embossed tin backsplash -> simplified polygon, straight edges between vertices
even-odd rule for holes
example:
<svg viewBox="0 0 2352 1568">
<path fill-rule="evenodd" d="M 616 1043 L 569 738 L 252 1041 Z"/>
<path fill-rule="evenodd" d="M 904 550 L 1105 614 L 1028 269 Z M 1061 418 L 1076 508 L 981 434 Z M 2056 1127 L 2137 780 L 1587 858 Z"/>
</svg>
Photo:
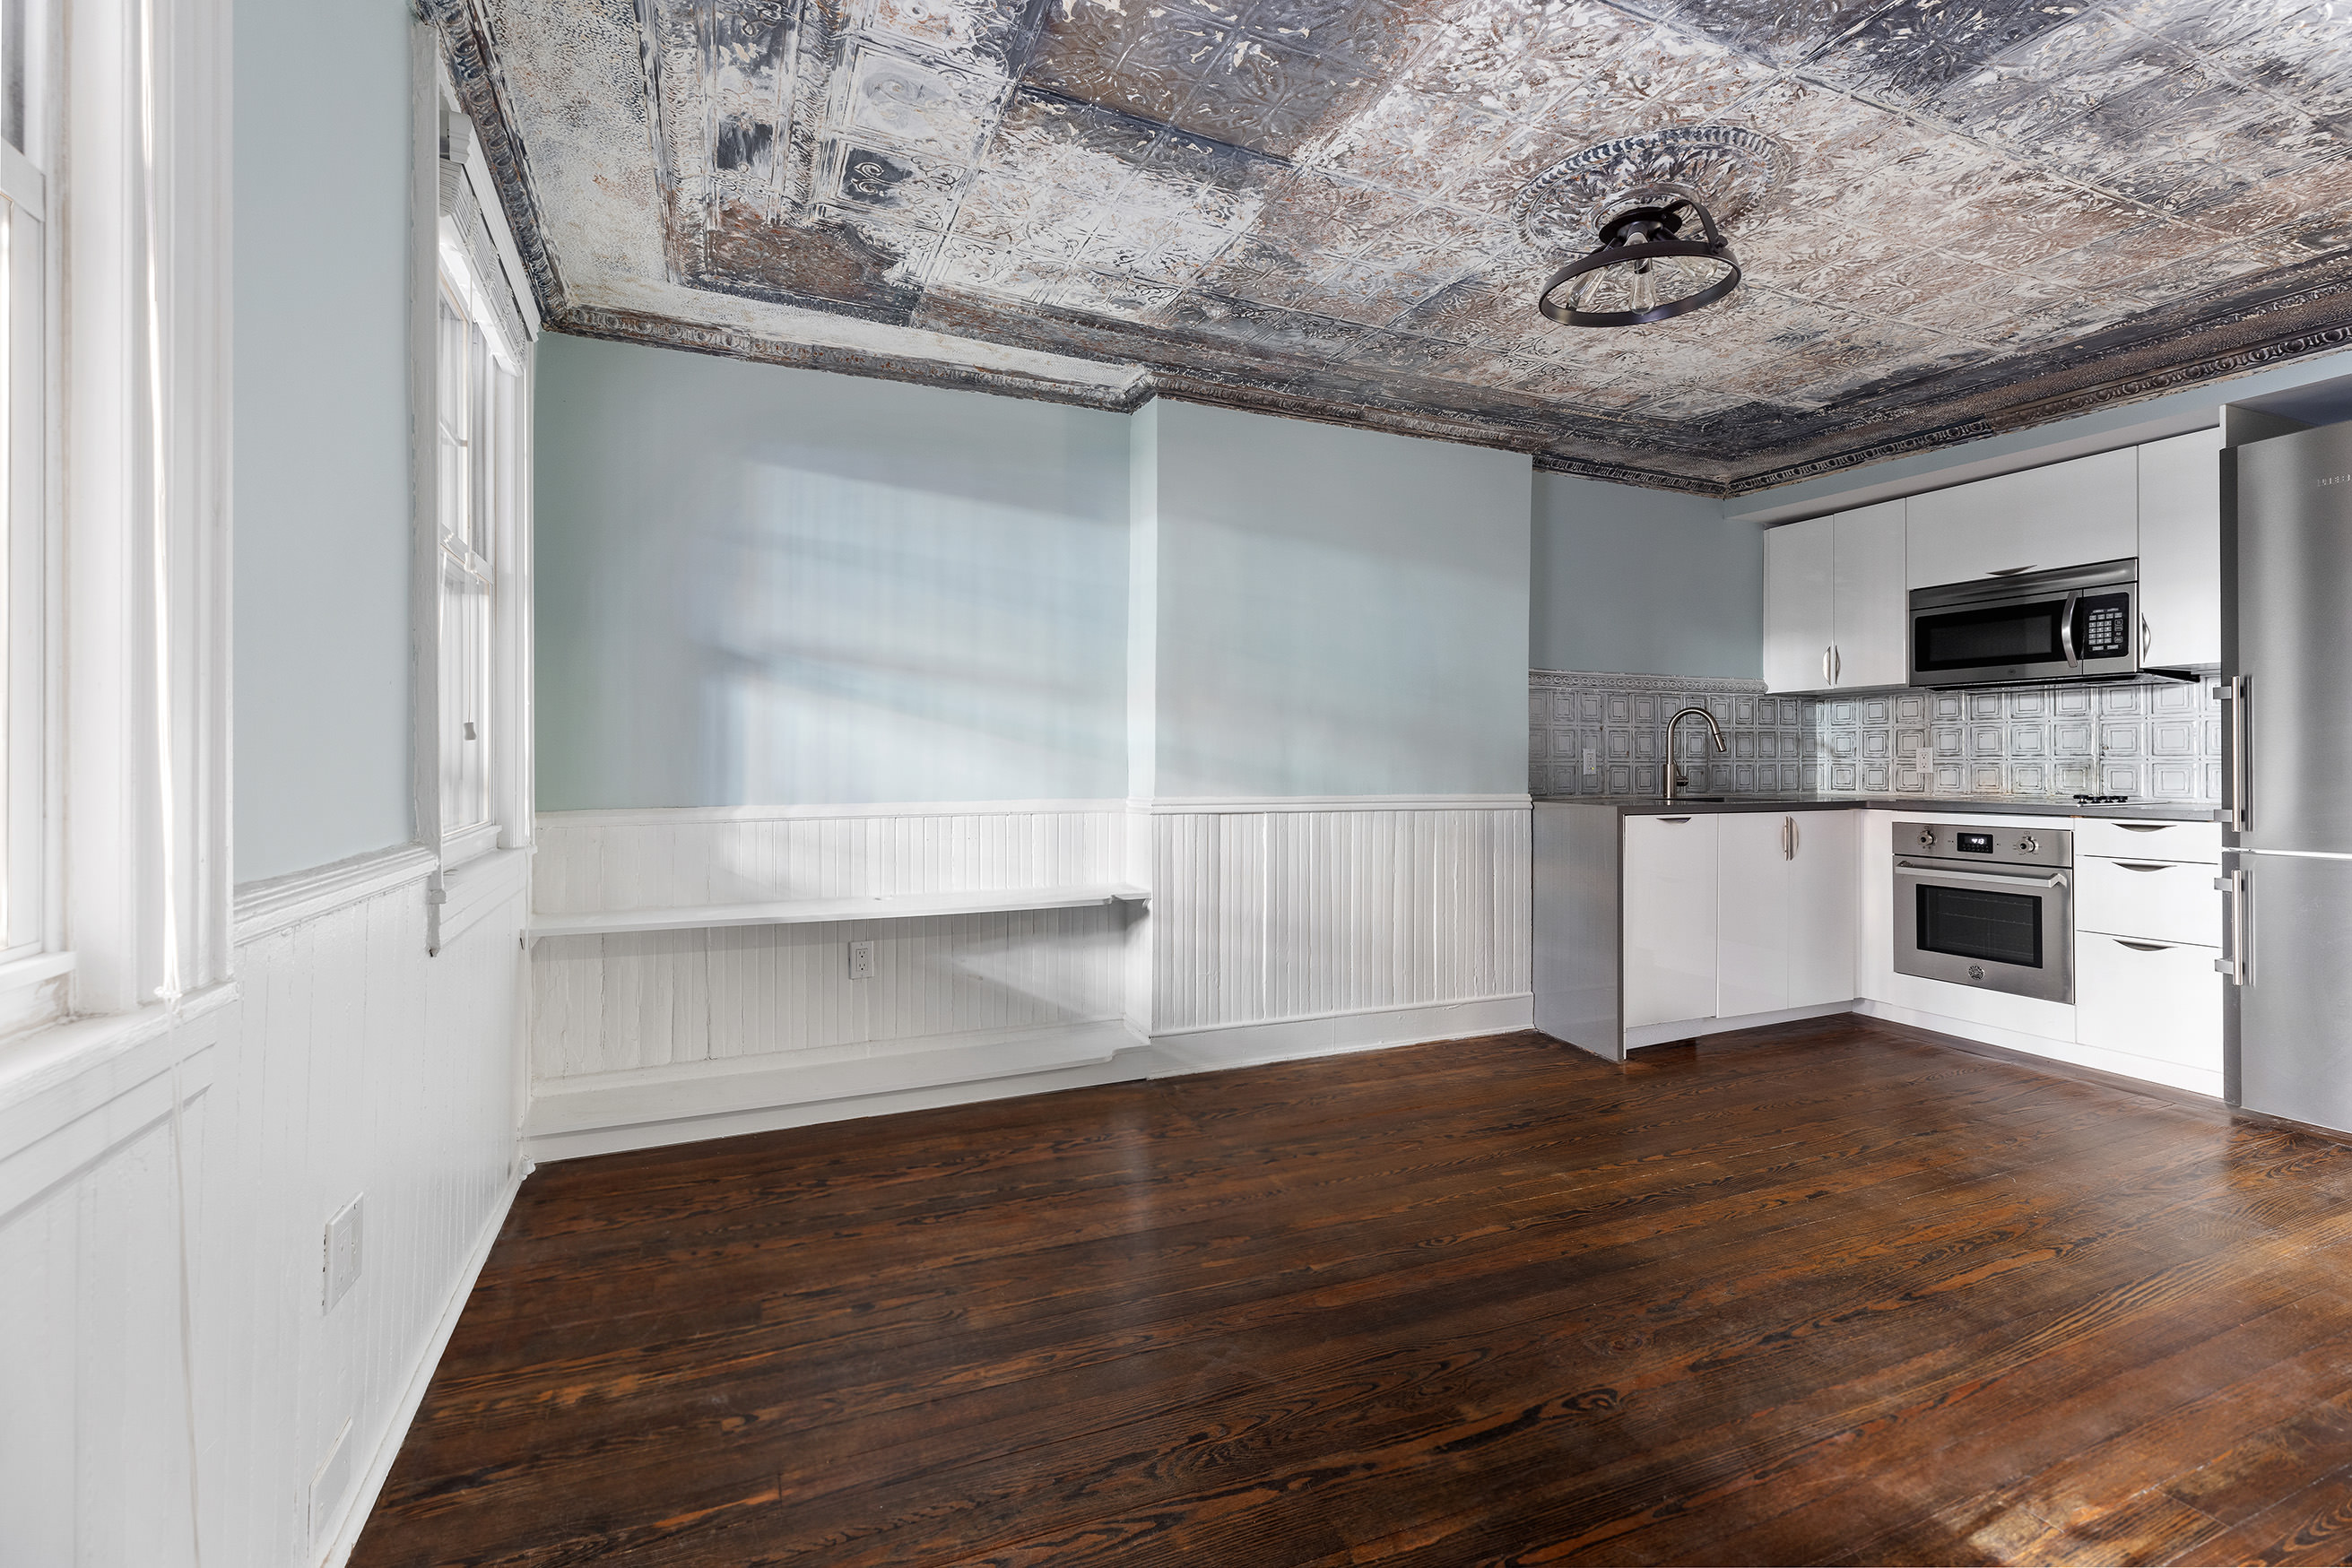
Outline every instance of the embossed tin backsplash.
<svg viewBox="0 0 2352 1568">
<path fill-rule="evenodd" d="M 1990 691 L 1892 691 L 1844 696 L 1779 696 L 1764 694 L 1761 682 L 1571 672 L 1530 673 L 1530 792 L 1538 795 L 1660 793 L 1664 722 L 1679 706 L 1702 705 L 1717 717 L 1729 749 L 1716 754 L 1697 720 L 1685 721 L 1675 739 L 1692 793 L 1757 794 L 1800 790 L 1853 794 L 2046 798 L 2092 792 L 2171 802 L 2219 803 L 2222 764 L 2220 707 L 2208 685 L 2170 682 L 2034 686 Z"/>
</svg>

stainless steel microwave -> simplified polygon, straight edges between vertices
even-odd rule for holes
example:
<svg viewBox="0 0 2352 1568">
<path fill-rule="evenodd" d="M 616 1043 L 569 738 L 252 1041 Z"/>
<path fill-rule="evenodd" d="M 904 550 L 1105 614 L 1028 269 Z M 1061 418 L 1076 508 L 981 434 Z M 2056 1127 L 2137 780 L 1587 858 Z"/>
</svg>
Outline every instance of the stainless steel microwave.
<svg viewBox="0 0 2352 1568">
<path fill-rule="evenodd" d="M 2142 627 L 2137 601 L 2137 561 L 2129 558 L 2079 567 L 2008 575 L 1911 591 L 1909 597 L 1909 676 L 1911 685 L 1929 687 L 2126 678 L 2138 674 Z"/>
</svg>

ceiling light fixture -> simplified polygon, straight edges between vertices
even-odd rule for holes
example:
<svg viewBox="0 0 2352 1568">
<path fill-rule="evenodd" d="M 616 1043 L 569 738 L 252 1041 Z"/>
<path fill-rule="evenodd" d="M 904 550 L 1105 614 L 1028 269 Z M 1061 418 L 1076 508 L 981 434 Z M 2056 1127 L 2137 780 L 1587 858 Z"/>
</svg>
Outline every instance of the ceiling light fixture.
<svg viewBox="0 0 2352 1568">
<path fill-rule="evenodd" d="M 1553 273 L 1537 295 L 1538 310 L 1550 321 L 1579 327 L 1623 327 L 1664 320 L 1726 299 L 1739 287 L 1743 271 L 1719 225 L 1764 209 L 1788 180 L 1791 157 L 1778 142 L 1744 126 L 1712 125 L 1666 128 L 1596 143 L 1566 158 L 1531 181 L 1516 205 L 1521 232 L 1538 255 L 1576 256 Z"/>
<path fill-rule="evenodd" d="M 1558 270 L 1539 292 L 1537 308 L 1547 319 L 1565 325 L 1597 328 L 1633 326 L 1667 319 L 1721 300 L 1739 284 L 1742 270 L 1706 208 L 1695 200 L 1678 197 L 1658 205 L 1640 205 L 1615 214 L 1601 225 L 1597 249 Z"/>
</svg>

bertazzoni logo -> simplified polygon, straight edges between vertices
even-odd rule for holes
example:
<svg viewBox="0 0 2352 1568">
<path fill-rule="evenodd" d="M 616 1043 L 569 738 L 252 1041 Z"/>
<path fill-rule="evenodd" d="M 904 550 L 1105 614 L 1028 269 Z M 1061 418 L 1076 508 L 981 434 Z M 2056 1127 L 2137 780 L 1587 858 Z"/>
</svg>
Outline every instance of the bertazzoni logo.
<svg viewBox="0 0 2352 1568">
<path fill-rule="evenodd" d="M 2352 483 L 2352 472 L 2322 478 L 2316 482 L 2316 487 L 2326 487 Z"/>
</svg>

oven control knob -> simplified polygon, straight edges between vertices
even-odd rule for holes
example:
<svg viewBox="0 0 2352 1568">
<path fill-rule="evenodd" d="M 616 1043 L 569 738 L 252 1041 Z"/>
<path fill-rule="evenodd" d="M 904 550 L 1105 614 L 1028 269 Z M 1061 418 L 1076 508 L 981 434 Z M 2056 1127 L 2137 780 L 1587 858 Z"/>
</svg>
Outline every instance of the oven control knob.
<svg viewBox="0 0 2352 1568">
<path fill-rule="evenodd" d="M 1969 974 L 1971 980 L 1976 981 L 1983 981 L 1986 977 L 1986 972 L 1980 965 L 1970 965 Z"/>
<path fill-rule="evenodd" d="M 1919 843 L 1922 848 L 1933 848 L 1935 838 L 1932 830 L 1923 830 L 1920 833 L 1918 839 Z"/>
<path fill-rule="evenodd" d="M 2031 854 L 2038 852 L 2039 848 L 2038 838 L 2029 834 L 2019 840 L 2018 848 L 2021 852 Z"/>
</svg>

